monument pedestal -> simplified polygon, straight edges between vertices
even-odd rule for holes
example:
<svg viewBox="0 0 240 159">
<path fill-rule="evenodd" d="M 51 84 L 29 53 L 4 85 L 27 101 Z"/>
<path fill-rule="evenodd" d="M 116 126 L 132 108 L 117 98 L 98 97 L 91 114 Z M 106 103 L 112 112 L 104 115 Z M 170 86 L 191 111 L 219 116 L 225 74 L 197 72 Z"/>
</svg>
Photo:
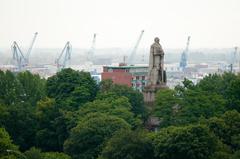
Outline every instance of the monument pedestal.
<svg viewBox="0 0 240 159">
<path fill-rule="evenodd" d="M 149 85 L 145 87 L 143 91 L 144 101 L 147 108 L 150 112 L 152 112 L 154 108 L 155 97 L 158 90 L 164 89 L 168 88 L 166 84 L 167 83 L 162 83 L 164 84 L 154 85 Z M 160 119 L 157 117 L 151 115 L 150 117 L 149 115 L 148 122 L 147 120 L 146 125 L 147 129 L 152 130 L 156 130 L 160 123 Z"/>
<path fill-rule="evenodd" d="M 166 83 L 162 83 L 164 84 L 154 85 L 149 85 L 144 88 L 143 92 L 144 98 L 144 102 L 147 103 L 151 104 L 152 103 L 155 101 L 155 94 L 156 94 L 158 90 L 163 89 L 169 88 L 166 86 Z"/>
</svg>

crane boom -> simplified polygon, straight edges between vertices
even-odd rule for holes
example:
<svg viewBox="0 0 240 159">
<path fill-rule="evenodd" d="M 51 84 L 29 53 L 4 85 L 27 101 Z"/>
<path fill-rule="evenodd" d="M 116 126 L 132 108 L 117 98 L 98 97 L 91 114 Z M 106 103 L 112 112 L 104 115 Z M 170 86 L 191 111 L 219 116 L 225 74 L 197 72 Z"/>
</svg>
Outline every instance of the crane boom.
<svg viewBox="0 0 240 159">
<path fill-rule="evenodd" d="M 143 36 L 144 30 L 142 30 L 136 44 L 135 45 L 130 55 L 128 62 L 129 65 L 133 65 L 134 64 L 133 60 L 137 51 L 138 47 Z"/>
<path fill-rule="evenodd" d="M 26 55 L 27 65 L 29 62 L 29 57 L 31 52 L 36 39 L 38 34 L 38 33 L 37 31 L 34 35 L 33 39 L 27 52 Z"/>
<path fill-rule="evenodd" d="M 230 64 L 234 65 L 237 61 L 237 55 L 238 47 L 234 47 L 234 50 L 231 54 L 231 59 Z"/>
<path fill-rule="evenodd" d="M 61 53 L 57 59 L 56 58 L 55 62 L 57 65 L 58 70 L 60 70 L 64 68 L 66 68 L 67 62 L 70 61 L 71 57 L 72 47 L 69 41 L 65 44 L 65 45 Z"/>
<path fill-rule="evenodd" d="M 231 53 L 230 62 L 229 69 L 230 67 L 230 72 L 233 72 L 234 65 L 237 61 L 237 57 L 238 47 L 234 47 L 234 51 Z"/>
<path fill-rule="evenodd" d="M 87 57 L 88 61 L 92 61 L 93 59 L 94 53 L 95 53 L 96 39 L 96 33 L 94 33 L 93 38 L 92 44 L 90 50 L 89 49 Z"/>
<path fill-rule="evenodd" d="M 182 68 L 184 70 L 186 68 L 187 64 L 187 55 L 189 51 L 190 39 L 192 37 L 188 36 L 186 47 L 181 56 L 180 64 L 180 68 Z"/>
<path fill-rule="evenodd" d="M 18 70 L 16 71 L 22 71 L 23 68 L 27 65 L 27 61 L 25 57 L 24 56 L 23 52 L 21 50 L 16 41 L 14 41 L 12 47 L 11 47 L 13 55 L 13 61 L 14 59 L 17 63 L 17 68 Z"/>
</svg>

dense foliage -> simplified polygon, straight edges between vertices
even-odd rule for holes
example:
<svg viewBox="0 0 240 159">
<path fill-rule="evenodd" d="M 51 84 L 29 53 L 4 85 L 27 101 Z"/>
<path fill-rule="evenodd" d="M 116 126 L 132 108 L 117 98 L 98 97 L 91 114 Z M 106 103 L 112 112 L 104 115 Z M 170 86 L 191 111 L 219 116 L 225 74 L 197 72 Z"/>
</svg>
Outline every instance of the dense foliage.
<svg viewBox="0 0 240 159">
<path fill-rule="evenodd" d="M 133 131 L 131 130 L 122 130 L 118 132 L 108 141 L 101 154 L 100 159 L 153 159 L 154 157 L 153 147 L 152 143 L 151 138 L 146 135 L 148 131 L 138 130 Z"/>
<path fill-rule="evenodd" d="M 126 86 L 113 84 L 110 80 L 102 81 L 98 86 L 89 73 L 70 69 L 64 69 L 48 79 L 43 79 L 29 72 L 13 73 L 9 71 L 0 71 L 0 159 L 15 159 L 19 158 L 36 159 L 154 159 L 240 159 L 240 75 L 235 75 L 231 73 L 220 75 L 215 74 L 207 76 L 196 85 L 186 79 L 174 89 L 162 89 L 157 92 L 153 110 L 145 108 L 142 94 Z M 145 129 L 148 115 L 159 118 L 160 124 L 154 133 Z"/>
</svg>

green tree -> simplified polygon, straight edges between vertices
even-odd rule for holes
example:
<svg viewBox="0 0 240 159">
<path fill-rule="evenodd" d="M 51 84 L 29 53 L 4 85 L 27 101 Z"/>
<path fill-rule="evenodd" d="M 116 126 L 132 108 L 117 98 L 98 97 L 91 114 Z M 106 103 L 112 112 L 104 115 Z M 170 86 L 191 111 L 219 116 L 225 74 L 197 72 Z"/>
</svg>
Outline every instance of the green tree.
<svg viewBox="0 0 240 159">
<path fill-rule="evenodd" d="M 14 143 L 20 146 L 20 150 L 26 150 L 35 145 L 35 137 L 37 122 L 35 116 L 35 111 L 33 107 L 27 103 L 17 103 L 14 105 L 8 106 L 6 110 L 7 110 L 7 116 L 1 121 L 3 121 L 3 125 L 13 139 Z"/>
<path fill-rule="evenodd" d="M 45 96 L 45 80 L 40 78 L 38 75 L 34 75 L 27 71 L 28 72 L 23 72 L 16 74 L 11 73 L 13 72 L 8 71 L 4 72 L 0 71 L 0 89 L 1 87 L 0 94 L 0 102 L 7 105 L 13 105 L 17 103 L 19 103 L 28 102 L 30 105 L 35 106 L 36 102 Z"/>
<path fill-rule="evenodd" d="M 81 107 L 77 113 L 78 119 L 80 120 L 84 120 L 84 118 L 87 114 L 92 113 L 103 113 L 107 115 L 115 116 L 123 119 L 130 124 L 134 128 L 139 126 L 142 125 L 140 118 L 133 116 L 135 115 L 131 112 L 131 108 L 132 108 L 129 102 L 128 103 L 128 98 L 124 97 L 117 97 L 113 99 L 112 97 L 106 98 L 103 100 L 95 100 L 92 102 L 87 103 Z"/>
<path fill-rule="evenodd" d="M 218 150 L 218 144 L 219 142 L 217 138 L 211 133 L 210 132 L 206 126 L 200 125 L 189 125 L 191 126 L 181 127 L 170 127 L 162 129 L 156 135 L 153 140 L 155 156 L 158 158 L 165 159 L 206 159 L 211 158 L 211 155 Z"/>
<path fill-rule="evenodd" d="M 62 151 L 63 143 L 66 138 L 67 138 L 68 134 L 66 127 L 65 121 L 63 115 L 57 107 L 54 99 L 46 98 L 38 102 L 37 107 L 36 113 L 36 117 L 38 121 L 38 126 L 36 136 L 36 143 L 38 147 L 45 151 Z"/>
<path fill-rule="evenodd" d="M 43 152 L 39 149 L 33 147 L 33 148 L 30 149 L 24 153 L 27 158 L 28 159 L 71 159 L 71 157 L 63 153 L 59 152 Z"/>
<path fill-rule="evenodd" d="M 21 102 L 22 101 L 21 97 L 24 93 L 22 87 L 20 83 L 17 79 L 16 77 L 12 72 L 8 71 L 4 72 L 0 70 L 0 101 L 1 103 L 6 105 L 10 105 Z"/>
<path fill-rule="evenodd" d="M 11 140 L 9 135 L 5 129 L 4 128 L 0 128 L 0 158 L 2 159 L 6 158 L 7 159 L 7 158 L 12 159 L 16 158 L 14 154 L 7 152 L 10 151 L 17 151 L 18 153 L 18 147 L 12 143 L 12 140 Z"/>
<path fill-rule="evenodd" d="M 231 81 L 229 84 L 229 86 L 226 91 L 226 98 L 228 101 L 228 107 L 230 110 L 234 109 L 238 111 L 239 113 L 240 111 L 240 74 L 239 74 L 236 79 Z"/>
<path fill-rule="evenodd" d="M 130 126 L 123 119 L 113 116 L 108 116 L 104 114 L 98 113 L 91 113 L 93 114 L 88 114 L 88 118 L 84 121 L 79 122 L 77 126 L 73 128 L 70 134 L 70 137 L 65 141 L 64 146 L 64 151 L 75 159 L 81 158 L 82 159 L 87 159 L 96 158 L 100 153 L 101 152 L 105 142 L 117 131 L 121 129 L 130 129 Z"/>
<path fill-rule="evenodd" d="M 46 96 L 46 89 L 45 85 L 46 81 L 43 79 L 41 79 L 39 75 L 34 75 L 32 74 L 28 71 L 24 72 L 21 72 L 17 74 L 17 79 L 20 83 L 22 87 L 23 91 L 23 93 L 21 96 L 21 100 L 24 101 L 28 102 L 33 106 L 35 106 L 37 102 L 38 101 Z"/>
<path fill-rule="evenodd" d="M 154 157 L 153 147 L 151 139 L 148 136 L 146 131 L 140 130 L 135 131 L 127 130 L 122 130 L 118 132 L 107 142 L 107 143 L 102 152 L 100 159 L 153 159 Z"/>
<path fill-rule="evenodd" d="M 219 137 L 222 141 L 224 143 L 231 147 L 234 152 L 235 149 L 235 151 L 240 149 L 240 113 L 239 113 L 235 110 L 231 111 L 228 111 L 224 113 L 221 117 L 215 117 L 208 120 L 208 127 L 209 127 L 211 131 L 213 131 L 215 135 Z"/>
<path fill-rule="evenodd" d="M 71 157 L 66 154 L 57 152 L 48 152 L 44 153 L 44 158 L 42 159 L 71 159 Z"/>
<path fill-rule="evenodd" d="M 215 93 L 210 93 L 205 91 L 197 90 L 187 90 L 184 94 L 181 105 L 181 109 L 178 114 L 178 118 L 180 123 L 191 123 L 196 122 L 198 121 L 200 117 L 208 118 L 222 114 L 225 111 L 226 101 L 222 96 Z"/>
<path fill-rule="evenodd" d="M 113 84 L 108 80 L 106 81 L 102 81 L 100 84 L 100 91 L 97 97 L 97 99 L 102 99 L 109 98 L 109 96 L 118 97 L 124 96 L 128 98 L 130 103 L 132 107 L 131 111 L 137 116 L 139 115 L 140 116 L 144 118 L 146 115 L 146 111 L 144 107 L 143 94 L 138 91 L 134 90 L 131 88 L 125 85 L 121 85 Z"/>
<path fill-rule="evenodd" d="M 31 148 L 24 153 L 27 158 L 28 159 L 43 159 L 44 156 L 43 155 L 40 149 L 33 147 Z"/>
<path fill-rule="evenodd" d="M 235 109 L 239 111 L 240 111 L 240 102 L 239 98 L 240 98 L 239 94 L 240 82 L 240 74 L 236 75 L 232 73 L 225 73 L 222 75 L 214 74 L 206 76 L 205 78 L 198 83 L 196 87 L 204 91 L 207 91 L 211 93 L 215 93 L 223 96 L 227 101 L 227 108 L 230 110 Z"/>
<path fill-rule="evenodd" d="M 155 104 L 153 112 L 153 116 L 159 117 L 161 122 L 160 127 L 165 127 L 170 125 L 174 125 L 176 122 L 176 115 L 180 109 L 180 104 L 181 100 L 180 99 L 177 95 L 177 93 L 175 90 L 169 89 L 161 89 L 163 90 L 159 90 L 156 95 Z"/>
<path fill-rule="evenodd" d="M 240 157 L 240 150 L 239 150 L 237 151 L 233 154 L 233 155 L 232 159 L 239 159 Z"/>
<path fill-rule="evenodd" d="M 55 98 L 58 105 L 63 107 L 65 109 L 74 109 L 74 110 L 86 102 L 94 100 L 95 97 L 98 90 L 98 87 L 96 83 L 90 75 L 89 73 L 81 71 L 82 72 L 71 70 L 73 69 L 67 68 L 69 69 L 64 69 L 53 76 L 48 78 L 47 83 L 47 93 L 50 98 Z"/>
<path fill-rule="evenodd" d="M 0 127 L 4 127 L 5 123 L 6 123 L 6 119 L 10 118 L 9 117 L 9 113 L 7 108 L 8 107 L 0 103 Z"/>
</svg>

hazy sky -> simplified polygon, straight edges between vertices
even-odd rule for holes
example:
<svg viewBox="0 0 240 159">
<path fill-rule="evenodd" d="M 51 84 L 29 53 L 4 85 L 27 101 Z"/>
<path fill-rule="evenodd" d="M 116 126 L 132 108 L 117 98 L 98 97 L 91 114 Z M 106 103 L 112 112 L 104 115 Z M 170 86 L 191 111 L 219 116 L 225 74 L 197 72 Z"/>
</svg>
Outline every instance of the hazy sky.
<svg viewBox="0 0 240 159">
<path fill-rule="evenodd" d="M 192 36 L 191 43 L 191 48 L 223 48 L 236 46 L 240 46 L 240 0 L 0 0 L 0 48 L 9 48 L 15 39 L 21 46 L 28 46 L 33 36 L 33 32 L 39 32 L 35 47 L 56 47 L 61 48 L 65 45 L 66 41 L 70 41 L 74 47 L 81 48 L 89 48 L 91 44 L 93 33 L 98 33 L 96 48 L 123 47 L 133 47 L 142 29 L 146 30 L 145 31 L 140 47 L 145 48 L 152 44 L 154 36 L 159 36 L 162 44 L 164 48 L 184 48 L 188 34 Z"/>
</svg>

